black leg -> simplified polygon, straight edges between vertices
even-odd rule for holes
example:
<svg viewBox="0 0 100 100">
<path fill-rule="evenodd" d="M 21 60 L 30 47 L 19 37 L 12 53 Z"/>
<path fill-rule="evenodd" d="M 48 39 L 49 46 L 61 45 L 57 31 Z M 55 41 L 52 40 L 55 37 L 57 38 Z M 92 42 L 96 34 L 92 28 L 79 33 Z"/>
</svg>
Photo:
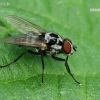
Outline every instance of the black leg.
<svg viewBox="0 0 100 100">
<path fill-rule="evenodd" d="M 40 51 L 42 63 L 42 83 L 44 83 L 44 64 L 43 53 L 44 52 Z"/>
<path fill-rule="evenodd" d="M 40 54 L 39 52 L 35 52 L 31 50 L 26 51 L 31 54 L 37 55 L 41 55 Z"/>
<path fill-rule="evenodd" d="M 76 82 L 76 83 L 80 84 L 74 77 L 70 70 L 68 63 L 68 56 L 67 56 L 65 64 L 67 72 L 69 73 Z"/>
<path fill-rule="evenodd" d="M 30 50 L 28 50 L 29 53 L 37 55 L 41 55 L 42 67 L 42 83 L 44 83 L 44 62 L 43 55 L 44 57 L 43 52 L 44 51 L 39 50 L 39 52 L 34 52 Z"/>
<path fill-rule="evenodd" d="M 51 57 L 56 60 L 61 61 L 65 61 L 65 59 L 57 57 L 54 55 L 51 56 Z"/>
<path fill-rule="evenodd" d="M 16 60 L 17 62 L 19 58 L 20 59 L 26 52 L 27 51 L 24 52 L 20 55 L 13 61 L 6 65 L 2 66 L 0 66 L 0 68 L 6 67 L 16 62 Z"/>
<path fill-rule="evenodd" d="M 30 51 L 32 50 L 28 50 L 24 52 L 20 55 L 14 60 L 8 64 L 3 66 L 0 66 L 0 68 L 6 67 L 14 63 L 20 59 L 26 52 L 28 52 L 32 54 L 39 55 L 41 53 Z"/>
</svg>

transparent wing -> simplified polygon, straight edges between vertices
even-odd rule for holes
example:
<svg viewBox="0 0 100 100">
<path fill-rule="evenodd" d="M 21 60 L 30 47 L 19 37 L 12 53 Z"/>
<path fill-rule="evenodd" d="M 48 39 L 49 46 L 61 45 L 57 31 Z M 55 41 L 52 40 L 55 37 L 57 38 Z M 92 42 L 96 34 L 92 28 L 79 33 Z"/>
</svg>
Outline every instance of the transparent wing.
<svg viewBox="0 0 100 100">
<path fill-rule="evenodd" d="M 36 35 L 32 35 L 31 33 L 29 34 L 23 34 L 18 36 L 12 37 L 12 36 L 5 38 L 1 38 L 0 41 L 6 42 L 7 43 L 20 45 L 29 46 L 38 48 L 45 49 L 47 48 L 47 46 L 43 38 L 40 37 Z"/>
<path fill-rule="evenodd" d="M 24 19 L 13 15 L 10 15 L 6 17 L 7 21 L 16 28 L 22 32 L 27 33 L 25 34 L 32 32 L 35 34 L 42 34 L 40 33 L 44 34 L 43 33 L 45 34 L 47 31 L 39 26 L 28 21 Z"/>
</svg>

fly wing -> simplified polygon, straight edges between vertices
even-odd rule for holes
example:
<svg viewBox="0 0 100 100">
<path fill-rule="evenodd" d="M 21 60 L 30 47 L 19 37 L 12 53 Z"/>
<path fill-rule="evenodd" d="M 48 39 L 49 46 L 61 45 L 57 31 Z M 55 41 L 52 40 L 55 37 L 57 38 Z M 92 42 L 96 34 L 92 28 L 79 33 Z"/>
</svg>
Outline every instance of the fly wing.
<svg viewBox="0 0 100 100">
<path fill-rule="evenodd" d="M 30 34 L 32 33 L 28 34 L 24 34 L 17 36 L 14 37 L 12 36 L 5 38 L 1 38 L 0 41 L 6 42 L 7 43 L 20 45 L 29 46 L 43 49 L 43 50 L 47 48 L 47 46 L 43 38 L 42 38 L 37 35 L 31 35 L 34 33 Z"/>
<path fill-rule="evenodd" d="M 44 34 L 43 33 L 45 34 L 47 31 L 39 26 L 28 21 L 24 19 L 13 15 L 10 15 L 6 17 L 7 21 L 13 26 L 22 32 L 27 33 L 25 34 L 32 32 L 35 34 L 42 34 L 40 33 Z"/>
</svg>

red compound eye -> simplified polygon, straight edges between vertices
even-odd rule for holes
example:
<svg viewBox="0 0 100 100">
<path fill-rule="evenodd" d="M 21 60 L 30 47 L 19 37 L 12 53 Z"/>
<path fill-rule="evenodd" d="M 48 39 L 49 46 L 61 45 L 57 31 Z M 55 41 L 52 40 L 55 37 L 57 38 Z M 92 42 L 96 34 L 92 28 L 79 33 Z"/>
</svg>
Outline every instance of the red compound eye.
<svg viewBox="0 0 100 100">
<path fill-rule="evenodd" d="M 71 40 L 70 40 L 66 38 L 65 40 L 64 38 L 63 45 L 63 51 L 67 54 L 71 54 L 72 48 L 72 44 Z"/>
</svg>

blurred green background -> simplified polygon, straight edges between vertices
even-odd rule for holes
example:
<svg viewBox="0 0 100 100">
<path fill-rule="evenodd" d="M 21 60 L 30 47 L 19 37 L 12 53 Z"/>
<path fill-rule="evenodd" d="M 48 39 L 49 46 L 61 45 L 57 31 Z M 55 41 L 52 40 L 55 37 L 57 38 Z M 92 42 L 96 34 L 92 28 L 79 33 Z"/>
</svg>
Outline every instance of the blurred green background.
<svg viewBox="0 0 100 100">
<path fill-rule="evenodd" d="M 0 69 L 0 100 L 100 100 L 100 60 L 100 32 L 100 0 L 96 1 L 97 0 L 76 0 L 78 1 L 72 0 L 0 0 L 0 38 L 7 37 L 9 33 L 10 34 L 15 35 L 19 34 L 19 31 L 14 28 L 7 23 L 5 17 L 8 15 L 15 15 L 21 17 L 38 25 L 46 29 L 47 30 L 55 32 L 62 36 L 64 38 L 68 38 L 72 40 L 73 44 L 77 45 L 77 51 L 73 55 L 69 57 L 69 65 L 71 69 L 71 70 L 75 77 L 82 85 L 80 86 L 74 82 L 74 81 L 68 73 L 67 73 L 63 62 L 56 61 L 54 60 L 49 56 L 48 56 L 44 58 L 45 62 L 45 67 L 44 84 L 41 83 L 41 60 L 39 56 L 36 56 L 28 54 L 28 53 L 23 56 L 19 61 L 12 65 L 8 67 Z M 7 44 L 0 42 L 0 65 L 3 65 L 8 63 L 13 60 L 24 51 L 29 48 L 25 47 L 19 47 L 15 45 Z M 67 56 L 62 54 L 58 56 L 65 58 Z M 96 9 L 99 11 L 92 11 Z"/>
</svg>

